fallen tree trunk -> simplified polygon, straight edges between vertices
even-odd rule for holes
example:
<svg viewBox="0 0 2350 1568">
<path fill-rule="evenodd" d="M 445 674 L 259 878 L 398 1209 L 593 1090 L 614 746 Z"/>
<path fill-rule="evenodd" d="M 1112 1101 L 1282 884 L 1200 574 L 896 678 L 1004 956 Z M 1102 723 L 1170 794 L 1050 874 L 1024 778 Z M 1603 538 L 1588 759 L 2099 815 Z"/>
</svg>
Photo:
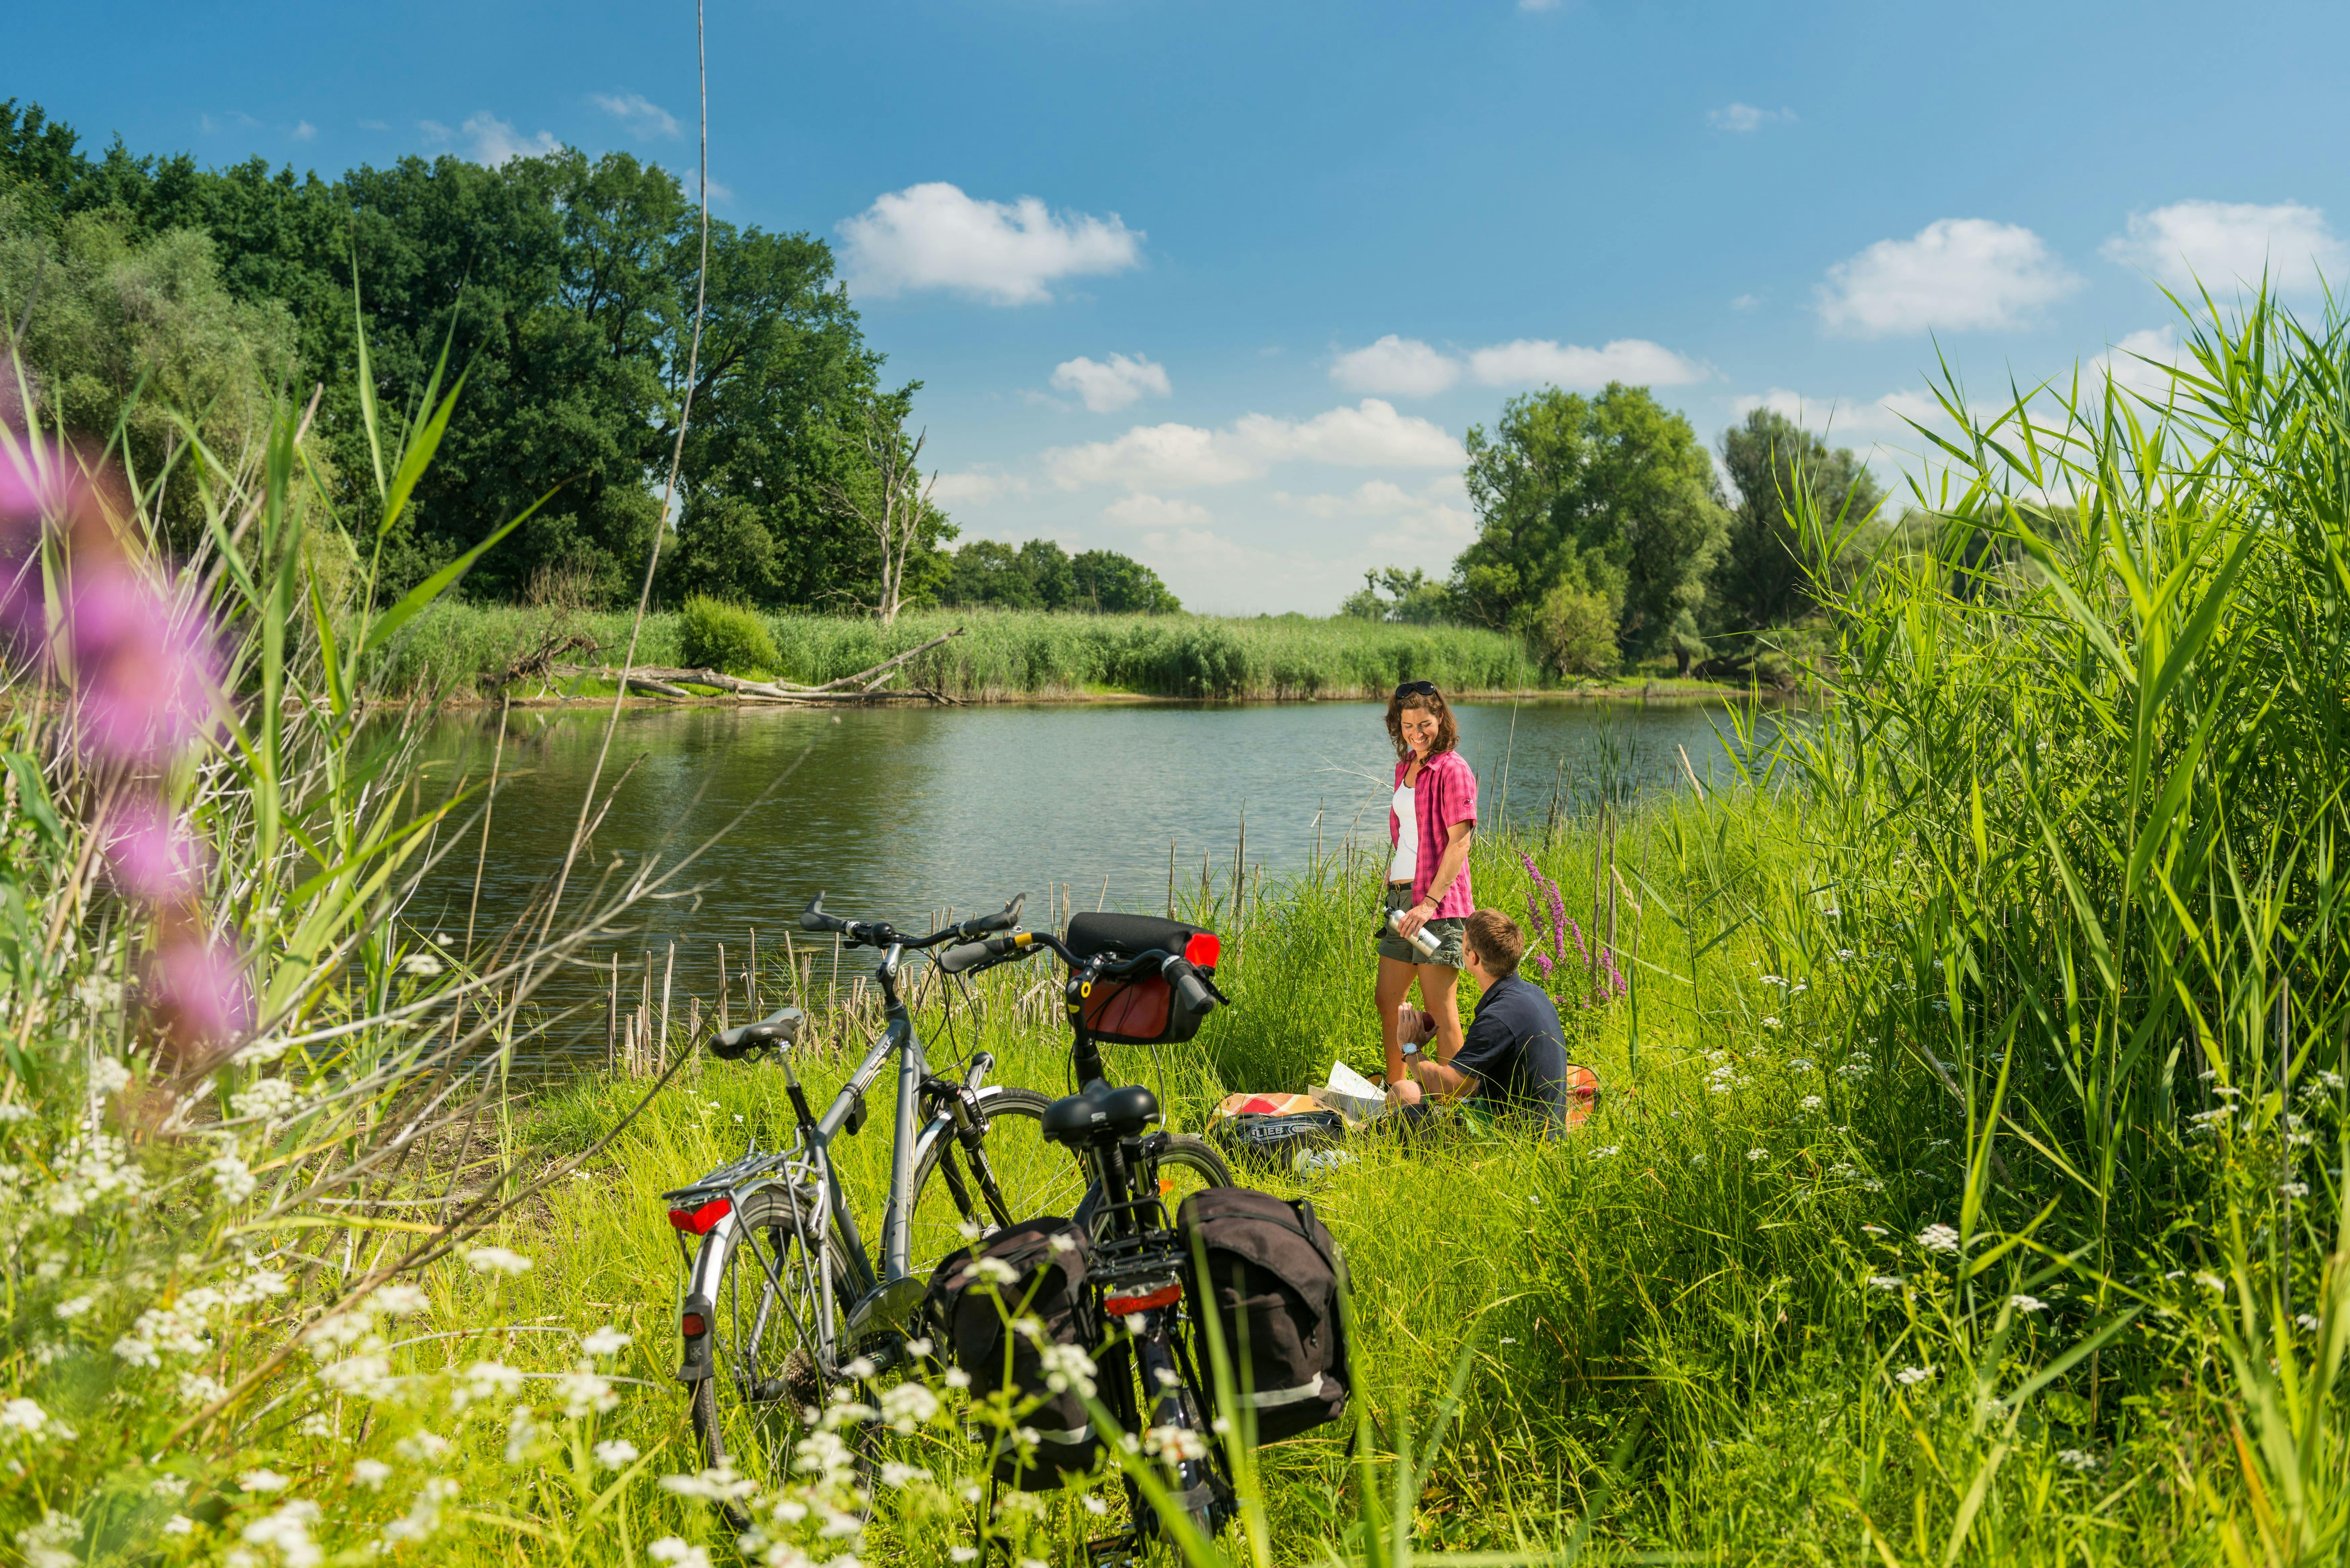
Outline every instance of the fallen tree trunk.
<svg viewBox="0 0 2350 1568">
<path fill-rule="evenodd" d="M 692 696 L 680 683 L 698 685 L 762 701 L 812 705 L 837 702 L 857 702 L 919 696 L 934 702 L 951 703 L 953 700 L 926 688 L 895 693 L 879 690 L 898 667 L 964 632 L 960 628 L 856 673 L 819 686 L 750 680 L 712 670 L 633 665 L 627 681 L 631 688 L 681 699 Z M 619 680 L 615 668 L 557 664 L 543 659 L 537 668 L 551 675 Z"/>
</svg>

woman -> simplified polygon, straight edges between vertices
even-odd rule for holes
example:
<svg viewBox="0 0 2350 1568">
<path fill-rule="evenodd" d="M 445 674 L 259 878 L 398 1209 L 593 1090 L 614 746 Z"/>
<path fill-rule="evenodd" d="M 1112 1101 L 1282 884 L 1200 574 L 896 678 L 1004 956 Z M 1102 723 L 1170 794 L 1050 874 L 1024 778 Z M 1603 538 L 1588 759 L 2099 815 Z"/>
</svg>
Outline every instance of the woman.
<svg viewBox="0 0 2350 1568">
<path fill-rule="evenodd" d="M 1401 1082 L 1404 1065 L 1399 1012 L 1417 978 L 1423 1009 L 1434 1015 L 1436 1060 L 1449 1062 L 1463 1043 L 1455 994 L 1466 918 L 1475 909 L 1467 862 L 1476 813 L 1476 784 L 1472 772 L 1457 753 L 1458 728 L 1444 698 L 1433 682 L 1408 681 L 1396 689 L 1387 709 L 1386 724 L 1398 753 L 1390 817 L 1392 852 L 1379 919 L 1378 994 L 1388 1081 Z M 1407 939 L 1425 929 L 1439 940 L 1436 952 L 1426 956 Z M 1390 911 L 1401 911 L 1399 932 L 1388 925 Z"/>
</svg>

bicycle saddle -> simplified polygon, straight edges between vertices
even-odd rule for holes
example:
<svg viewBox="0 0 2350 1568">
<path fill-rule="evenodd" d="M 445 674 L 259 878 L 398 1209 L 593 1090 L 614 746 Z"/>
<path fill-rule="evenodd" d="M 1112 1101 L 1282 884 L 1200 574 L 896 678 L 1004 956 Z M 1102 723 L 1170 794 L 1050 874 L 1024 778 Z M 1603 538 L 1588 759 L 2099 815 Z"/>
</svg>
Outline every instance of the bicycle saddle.
<svg viewBox="0 0 2350 1568">
<path fill-rule="evenodd" d="M 711 1047 L 712 1054 L 723 1059 L 737 1059 L 758 1048 L 769 1046 L 790 1047 L 807 1021 L 803 1011 L 795 1006 L 787 1006 L 764 1019 L 721 1032 L 713 1037 Z"/>
<path fill-rule="evenodd" d="M 1055 1101 L 1045 1111 L 1042 1133 L 1046 1139 L 1072 1147 L 1139 1136 L 1145 1127 L 1159 1119 L 1159 1106 L 1154 1092 L 1141 1085 L 1116 1087 L 1097 1084 L 1079 1093 Z"/>
</svg>

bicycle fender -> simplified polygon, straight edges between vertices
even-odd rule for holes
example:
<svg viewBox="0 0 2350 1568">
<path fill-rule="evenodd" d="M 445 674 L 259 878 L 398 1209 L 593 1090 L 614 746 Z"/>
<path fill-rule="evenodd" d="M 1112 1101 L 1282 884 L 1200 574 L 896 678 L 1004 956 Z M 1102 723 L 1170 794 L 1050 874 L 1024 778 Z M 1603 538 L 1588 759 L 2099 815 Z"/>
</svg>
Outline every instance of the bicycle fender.
<svg viewBox="0 0 2350 1568">
<path fill-rule="evenodd" d="M 690 1386 L 708 1379 L 713 1375 L 711 1348 L 711 1320 L 719 1281 L 735 1228 L 735 1216 L 731 1212 L 722 1218 L 704 1234 L 690 1272 L 680 1313 L 682 1357 L 675 1379 Z M 682 1333 L 682 1318 L 699 1312 L 704 1326 L 700 1335 Z"/>
</svg>

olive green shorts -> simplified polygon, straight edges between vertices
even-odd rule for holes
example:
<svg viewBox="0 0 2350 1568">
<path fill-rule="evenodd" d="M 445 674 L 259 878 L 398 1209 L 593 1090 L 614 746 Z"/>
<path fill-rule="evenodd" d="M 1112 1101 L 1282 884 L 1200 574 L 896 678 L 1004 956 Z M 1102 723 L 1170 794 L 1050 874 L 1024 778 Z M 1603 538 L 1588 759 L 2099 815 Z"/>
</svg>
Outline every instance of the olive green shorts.
<svg viewBox="0 0 2350 1568">
<path fill-rule="evenodd" d="M 1434 935 L 1440 944 L 1435 955 L 1428 956 L 1388 927 L 1388 911 L 1410 909 L 1413 902 L 1409 885 L 1387 884 L 1375 932 L 1378 956 L 1413 964 L 1435 964 L 1459 969 L 1466 965 L 1463 946 L 1465 917 L 1432 918 L 1423 929 Z"/>
</svg>

